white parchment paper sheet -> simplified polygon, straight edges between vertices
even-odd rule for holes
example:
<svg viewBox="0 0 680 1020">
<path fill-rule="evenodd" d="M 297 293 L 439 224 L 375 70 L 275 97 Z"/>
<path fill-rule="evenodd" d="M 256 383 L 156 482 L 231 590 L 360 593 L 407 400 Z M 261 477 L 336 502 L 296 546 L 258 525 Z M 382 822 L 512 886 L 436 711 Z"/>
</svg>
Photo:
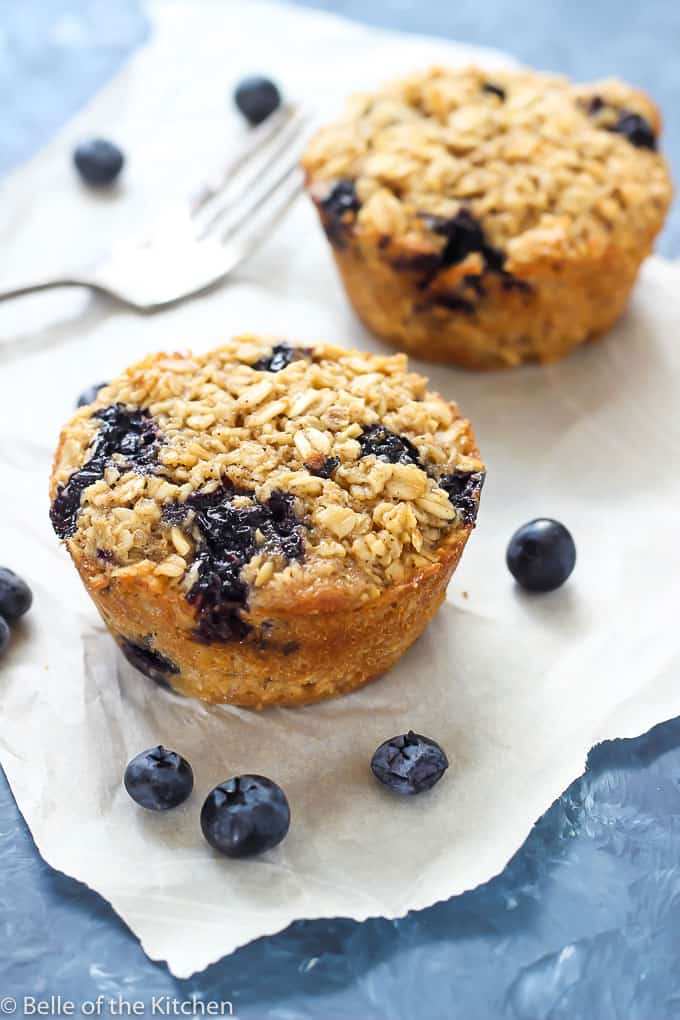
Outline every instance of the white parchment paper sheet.
<svg viewBox="0 0 680 1020">
<path fill-rule="evenodd" d="M 207 348 L 236 332 L 255 330 L 381 349 L 356 322 L 341 291 L 313 212 L 303 199 L 268 245 L 225 286 L 187 305 L 155 316 L 141 316 L 79 292 L 47 294 L 0 307 L 0 558 L 30 578 L 36 601 L 0 670 L 0 758 L 38 846 L 46 861 L 101 892 L 138 936 L 146 952 L 185 977 L 253 938 L 275 932 L 299 917 L 398 915 L 471 888 L 501 870 L 537 818 L 582 770 L 589 747 L 603 738 L 637 734 L 680 712 L 678 604 L 680 497 L 678 462 L 680 367 L 680 269 L 658 259 L 648 262 L 625 320 L 604 340 L 556 366 L 488 376 L 418 365 L 473 418 L 489 473 L 478 524 L 441 612 L 422 639 L 387 677 L 352 696 L 311 708 L 258 712 L 206 707 L 160 691 L 119 659 L 48 524 L 46 488 L 51 452 L 77 393 L 152 349 Z M 243 128 L 226 108 L 231 82 L 246 71 L 264 69 L 294 93 L 331 107 L 350 89 L 439 60 L 467 61 L 476 54 L 441 42 L 379 33 L 315 13 L 255 3 L 185 3 L 152 8 L 157 30 L 150 45 L 43 153 L 4 184 L 0 198 L 3 279 L 83 260 L 193 186 L 236 145 Z M 293 826 L 284 844 L 260 859 L 237 863 L 215 857 L 202 841 L 197 820 L 203 797 L 215 783 L 242 770 L 265 773 L 283 784 L 292 804 Z M 579 558 L 573 578 L 559 593 L 531 599 L 515 589 L 504 564 L 505 543 L 517 524 L 543 513 L 563 519 L 575 534 Z M 453 760 L 445 780 L 426 797 L 401 801 L 377 786 L 367 768 L 376 744 L 410 727 L 439 739 Z M 124 764 L 138 751 L 161 741 L 190 758 L 198 780 L 192 800 L 172 815 L 156 817 L 135 809 L 120 786 Z M 124 184 L 114 197 L 95 197 L 77 186 L 67 160 L 73 139 L 93 131 L 118 138 L 131 156 Z"/>
</svg>

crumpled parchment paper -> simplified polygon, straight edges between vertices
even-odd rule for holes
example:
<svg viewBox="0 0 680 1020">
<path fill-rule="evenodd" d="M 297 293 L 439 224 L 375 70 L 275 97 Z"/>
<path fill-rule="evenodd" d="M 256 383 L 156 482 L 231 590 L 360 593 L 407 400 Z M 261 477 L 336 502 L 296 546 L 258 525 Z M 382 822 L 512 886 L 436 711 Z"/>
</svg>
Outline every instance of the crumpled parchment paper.
<svg viewBox="0 0 680 1020">
<path fill-rule="evenodd" d="M 78 291 L 45 294 L 0 306 L 0 559 L 29 578 L 36 600 L 0 669 L 0 759 L 41 853 L 51 865 L 87 883 L 113 904 L 152 958 L 166 960 L 174 975 L 187 976 L 246 942 L 304 917 L 399 915 L 469 889 L 500 871 L 525 838 L 533 822 L 582 770 L 589 747 L 604 738 L 635 735 L 680 712 L 679 525 L 680 268 L 656 258 L 648 261 L 625 319 L 607 338 L 555 366 L 485 376 L 417 364 L 472 417 L 489 472 L 478 523 L 441 611 L 426 633 L 387 677 L 348 697 L 313 707 L 261 712 L 201 705 L 161 691 L 121 661 L 48 524 L 47 475 L 57 435 L 81 388 L 107 378 L 151 349 L 206 348 L 237 332 L 256 331 L 382 349 L 358 324 L 345 301 L 312 209 L 302 198 L 283 227 L 225 286 L 176 309 L 146 317 Z M 40 155 L 3 184 L 0 206 L 3 281 L 86 260 L 195 185 L 238 144 L 244 130 L 226 106 L 231 83 L 246 71 L 261 69 L 326 110 L 349 90 L 436 61 L 503 60 L 442 42 L 377 32 L 316 13 L 250 1 L 241 3 L 165 3 L 152 8 L 156 34 L 120 76 Z M 203 797 L 219 780 L 243 771 L 264 773 L 282 783 L 291 801 L 293 824 L 283 845 L 259 859 L 236 863 L 213 855 L 201 837 L 197 819 Z M 577 541 L 578 563 L 570 583 L 552 595 L 530 598 L 515 588 L 503 562 L 506 543 L 515 526 L 538 514 L 566 521 Z M 443 744 L 453 765 L 439 786 L 422 798 L 399 799 L 378 786 L 367 769 L 371 753 L 381 740 L 412 727 Z M 164 817 L 145 813 L 130 802 L 120 784 L 125 764 L 136 752 L 159 742 L 183 752 L 195 767 L 196 789 L 188 804 Z M 73 139 L 93 131 L 117 138 L 131 155 L 123 185 L 115 196 L 91 196 L 74 181 L 68 158 Z"/>
</svg>

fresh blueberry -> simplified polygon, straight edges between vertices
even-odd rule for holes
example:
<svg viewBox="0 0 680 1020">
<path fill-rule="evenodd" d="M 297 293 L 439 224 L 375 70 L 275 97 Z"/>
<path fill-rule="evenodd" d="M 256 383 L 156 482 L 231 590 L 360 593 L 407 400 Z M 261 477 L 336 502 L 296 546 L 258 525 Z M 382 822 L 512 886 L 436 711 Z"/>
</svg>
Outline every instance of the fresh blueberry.
<svg viewBox="0 0 680 1020">
<path fill-rule="evenodd" d="M 614 132 L 622 134 L 633 146 L 656 150 L 656 140 L 653 129 L 647 120 L 640 115 L 628 112 L 623 112 L 613 129 Z"/>
<path fill-rule="evenodd" d="M 96 187 L 104 187 L 112 184 L 119 175 L 124 163 L 124 156 L 119 147 L 112 142 L 102 138 L 93 138 L 80 143 L 76 148 L 73 156 L 74 162 L 81 176 L 86 183 Z"/>
<path fill-rule="evenodd" d="M 269 850 L 280 843 L 288 831 L 290 823 L 290 809 L 286 796 L 276 783 L 260 775 L 242 775 L 228 780 L 217 786 L 208 796 L 202 808 L 200 821 L 203 833 L 207 841 L 214 849 L 232 858 L 248 857 Z"/>
<path fill-rule="evenodd" d="M 393 791 L 400 794 L 413 795 L 427 791 L 441 779 L 449 764 L 447 757 L 440 745 L 431 739 L 409 730 L 407 734 L 396 736 L 386 741 L 378 747 L 371 760 L 371 769 L 378 780 Z"/>
<path fill-rule="evenodd" d="M 78 407 L 86 406 L 94 402 L 97 398 L 99 391 L 108 384 L 104 382 L 92 385 L 83 391 L 78 398 L 76 406 Z"/>
<path fill-rule="evenodd" d="M 165 811 L 176 807 L 185 801 L 191 794 L 194 782 L 193 772 L 190 765 L 182 756 L 159 745 L 141 753 L 131 760 L 126 769 L 124 777 L 124 785 L 131 798 L 139 805 L 149 810 L 158 811 Z"/>
<path fill-rule="evenodd" d="M 0 616 L 0 656 L 4 653 L 8 645 L 10 637 L 10 629 L 8 624 L 4 618 Z"/>
<path fill-rule="evenodd" d="M 260 124 L 272 114 L 281 104 L 281 95 L 276 85 L 270 80 L 261 76 L 252 76 L 244 79 L 237 85 L 234 96 L 236 106 L 252 126 Z"/>
<path fill-rule="evenodd" d="M 25 581 L 8 568 L 0 566 L 0 616 L 4 617 L 6 621 L 13 622 L 26 613 L 32 604 L 33 598 L 31 590 Z"/>
<path fill-rule="evenodd" d="M 530 591 L 544 592 L 551 591 L 561 586 L 572 573 L 576 560 L 576 549 L 574 541 L 570 533 L 564 525 L 552 519 L 535 519 L 520 527 L 512 537 L 507 549 L 506 560 L 508 568 L 518 583 L 524 588 Z"/>
</svg>

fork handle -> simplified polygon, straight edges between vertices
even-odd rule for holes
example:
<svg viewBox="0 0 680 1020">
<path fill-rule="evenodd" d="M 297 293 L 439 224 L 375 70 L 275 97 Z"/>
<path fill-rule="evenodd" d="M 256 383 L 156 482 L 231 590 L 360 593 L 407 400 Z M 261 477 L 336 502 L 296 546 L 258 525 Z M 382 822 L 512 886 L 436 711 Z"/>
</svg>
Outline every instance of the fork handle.
<svg viewBox="0 0 680 1020">
<path fill-rule="evenodd" d="M 55 288 L 64 287 L 83 286 L 93 288 L 96 286 L 93 282 L 80 278 L 63 277 L 57 278 L 49 277 L 42 279 L 38 279 L 25 284 L 8 288 L 0 287 L 0 301 L 18 297 L 32 293 Z"/>
</svg>

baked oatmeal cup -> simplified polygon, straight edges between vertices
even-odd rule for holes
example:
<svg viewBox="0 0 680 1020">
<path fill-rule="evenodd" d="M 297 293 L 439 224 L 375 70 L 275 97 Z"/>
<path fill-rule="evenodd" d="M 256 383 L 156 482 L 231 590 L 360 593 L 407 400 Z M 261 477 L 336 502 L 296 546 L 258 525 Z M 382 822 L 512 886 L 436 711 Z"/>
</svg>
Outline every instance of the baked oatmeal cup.
<svg viewBox="0 0 680 1020">
<path fill-rule="evenodd" d="M 258 706 L 310 702 L 351 690 L 386 671 L 419 636 L 437 610 L 475 521 L 484 473 L 470 425 L 452 404 L 426 389 L 426 378 L 409 371 L 405 355 L 380 356 L 319 344 L 305 348 L 244 335 L 207 354 L 158 354 L 149 356 L 99 391 L 95 402 L 79 410 L 62 432 L 51 475 L 51 517 L 104 621 L 129 661 L 152 679 L 205 701 Z"/>
<path fill-rule="evenodd" d="M 560 77 L 523 70 L 485 72 L 477 68 L 454 70 L 438 68 L 387 85 L 375 94 L 355 96 L 340 120 L 318 132 L 303 158 L 308 190 L 317 208 L 349 298 L 361 319 L 376 335 L 417 356 L 478 369 L 509 367 L 527 361 L 551 362 L 606 331 L 622 313 L 641 264 L 663 224 L 673 194 L 668 166 L 656 149 L 661 119 L 649 97 L 617 80 L 577 86 Z"/>
</svg>

